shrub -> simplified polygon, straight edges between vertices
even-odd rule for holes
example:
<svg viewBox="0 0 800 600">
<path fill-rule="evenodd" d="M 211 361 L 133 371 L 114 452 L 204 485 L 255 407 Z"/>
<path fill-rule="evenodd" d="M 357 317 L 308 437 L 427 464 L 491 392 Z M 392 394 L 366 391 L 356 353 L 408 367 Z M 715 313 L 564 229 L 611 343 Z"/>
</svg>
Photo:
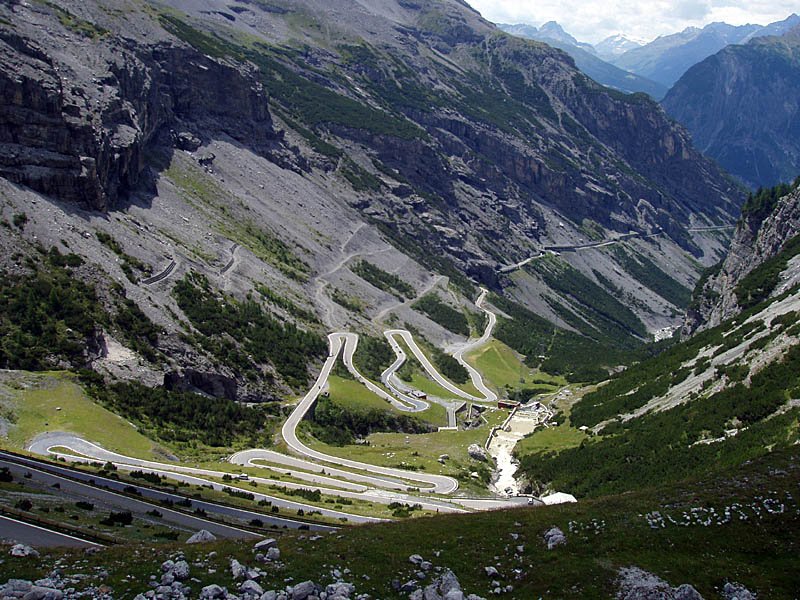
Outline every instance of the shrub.
<svg viewBox="0 0 800 600">
<path fill-rule="evenodd" d="M 432 320 L 452 332 L 468 337 L 470 334 L 469 324 L 464 314 L 446 304 L 435 294 L 427 294 L 412 305 L 413 308 L 425 314 Z"/>
</svg>

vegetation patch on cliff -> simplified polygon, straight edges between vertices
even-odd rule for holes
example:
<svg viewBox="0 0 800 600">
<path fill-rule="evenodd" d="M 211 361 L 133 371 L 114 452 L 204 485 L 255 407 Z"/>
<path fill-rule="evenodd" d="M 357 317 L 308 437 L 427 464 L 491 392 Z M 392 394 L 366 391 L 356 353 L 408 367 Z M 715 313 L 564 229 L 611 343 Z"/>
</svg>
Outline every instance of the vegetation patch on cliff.
<svg viewBox="0 0 800 600">
<path fill-rule="evenodd" d="M 354 444 L 357 439 L 363 439 L 375 432 L 428 433 L 436 429 L 433 425 L 418 418 L 398 413 L 392 410 L 389 404 L 373 395 L 357 383 L 332 377 L 330 382 L 331 390 L 330 395 L 322 395 L 315 406 L 312 419 L 309 424 L 309 431 L 317 439 L 327 444 L 339 446 Z"/>
<path fill-rule="evenodd" d="M 415 310 L 422 312 L 432 320 L 451 332 L 467 337 L 470 335 L 470 330 L 469 323 L 465 315 L 461 311 L 457 310 L 446 304 L 435 294 L 427 294 L 415 302 L 412 306 Z"/>
<path fill-rule="evenodd" d="M 260 304 L 248 298 L 241 301 L 213 290 L 207 278 L 191 272 L 176 284 L 173 293 L 179 306 L 197 331 L 198 342 L 222 363 L 249 377 L 257 377 L 262 374 L 256 366 L 268 362 L 274 365 L 278 372 L 293 386 L 302 387 L 308 382 L 307 364 L 309 360 L 323 358 L 327 345 L 319 335 L 299 328 L 290 322 L 282 323 L 264 310 Z"/>
<path fill-rule="evenodd" d="M 375 287 L 393 295 L 400 300 L 411 298 L 414 296 L 414 288 L 394 274 L 387 272 L 367 260 L 362 260 L 351 267 L 351 270 L 360 277 Z"/>
<path fill-rule="evenodd" d="M 734 290 L 739 306 L 743 309 L 749 309 L 767 299 L 773 292 L 780 281 L 781 273 L 787 268 L 789 261 L 800 253 L 800 234 L 786 242 L 780 252 L 760 265 L 741 280 Z"/>
</svg>

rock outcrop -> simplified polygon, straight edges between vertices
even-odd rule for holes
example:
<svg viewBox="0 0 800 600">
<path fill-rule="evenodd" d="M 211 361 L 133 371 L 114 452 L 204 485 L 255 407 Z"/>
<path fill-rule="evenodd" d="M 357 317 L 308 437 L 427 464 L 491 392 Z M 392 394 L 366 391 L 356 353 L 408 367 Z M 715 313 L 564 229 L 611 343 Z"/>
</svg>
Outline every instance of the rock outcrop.
<svg viewBox="0 0 800 600">
<path fill-rule="evenodd" d="M 101 27 L 85 24 L 91 33 L 69 32 L 63 50 L 52 45 L 64 43 L 47 34 L 36 38 L 35 30 L 46 29 L 51 11 L 70 15 L 65 8 L 20 4 L 13 7 L 14 21 L 28 22 L 28 35 L 21 35 L 7 23 L 0 24 L 0 176 L 62 200 L 77 202 L 91 209 L 106 210 L 114 207 L 120 198 L 140 182 L 148 152 L 157 141 L 165 145 L 172 143 L 170 131 L 180 131 L 175 143 L 183 147 L 195 140 L 224 134 L 265 153 L 276 139 L 265 91 L 246 67 L 213 59 L 178 41 L 164 39 L 149 44 L 111 35 Z"/>
<path fill-rule="evenodd" d="M 561 529 L 557 527 L 553 527 L 545 533 L 543 537 L 548 550 L 551 550 L 561 545 L 566 544 L 567 540 L 565 535 Z"/>
<path fill-rule="evenodd" d="M 207 530 L 200 530 L 188 538 L 186 542 L 188 544 L 206 543 L 209 542 L 214 541 L 218 538 Z"/>
<path fill-rule="evenodd" d="M 169 390 L 199 392 L 213 397 L 234 400 L 238 399 L 238 385 L 235 379 L 216 373 L 201 372 L 193 369 L 186 369 L 181 372 L 169 372 L 164 377 L 164 387 Z"/>
<path fill-rule="evenodd" d="M 800 234 L 800 187 L 777 200 L 774 207 L 762 208 L 749 212 L 746 205 L 744 215 L 738 225 L 726 258 L 703 283 L 701 289 L 697 290 L 693 305 L 688 312 L 684 330 L 685 334 L 712 327 L 737 314 L 741 309 L 736 287 L 755 269 L 777 255 L 792 238 Z M 771 293 L 780 291 L 779 287 Z"/>
<path fill-rule="evenodd" d="M 653 574 L 636 567 L 620 568 L 618 583 L 618 591 L 615 598 L 619 600 L 704 600 L 694 587 L 688 584 L 684 584 L 677 587 L 672 587 L 665 581 Z"/>
<path fill-rule="evenodd" d="M 482 461 L 484 462 L 489 460 L 489 455 L 487 451 L 482 447 L 477 444 L 472 443 L 468 448 L 467 451 L 469 457 L 475 460 Z"/>
</svg>

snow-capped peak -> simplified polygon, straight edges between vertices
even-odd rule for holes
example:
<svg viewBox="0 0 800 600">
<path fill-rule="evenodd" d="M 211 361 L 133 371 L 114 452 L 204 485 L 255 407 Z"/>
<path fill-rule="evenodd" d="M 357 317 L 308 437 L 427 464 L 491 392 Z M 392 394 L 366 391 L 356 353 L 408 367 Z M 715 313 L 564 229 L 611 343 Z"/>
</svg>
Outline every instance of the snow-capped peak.
<svg viewBox="0 0 800 600">
<path fill-rule="evenodd" d="M 595 49 L 600 57 L 607 58 L 614 58 L 619 56 L 630 50 L 640 47 L 646 44 L 647 40 L 641 40 L 618 33 L 607 38 L 595 45 Z"/>
</svg>

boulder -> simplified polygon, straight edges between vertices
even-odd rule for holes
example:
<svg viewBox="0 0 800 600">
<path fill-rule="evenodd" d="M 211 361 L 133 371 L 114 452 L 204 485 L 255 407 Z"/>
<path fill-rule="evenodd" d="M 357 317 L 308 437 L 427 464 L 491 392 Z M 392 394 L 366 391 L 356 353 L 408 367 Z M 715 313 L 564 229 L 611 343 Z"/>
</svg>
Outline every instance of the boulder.
<svg viewBox="0 0 800 600">
<path fill-rule="evenodd" d="M 175 578 L 179 581 L 184 581 L 189 578 L 190 570 L 188 563 L 184 560 L 180 560 L 175 563 L 172 572 Z"/>
<path fill-rule="evenodd" d="M 187 544 L 204 543 L 214 541 L 217 539 L 213 534 L 206 530 L 200 530 L 189 538 L 186 542 Z"/>
<path fill-rule="evenodd" d="M 245 566 L 235 559 L 230 559 L 230 568 L 233 579 L 235 580 L 243 578 L 246 576 L 247 570 Z"/>
<path fill-rule="evenodd" d="M 253 580 L 247 580 L 240 585 L 239 588 L 240 593 L 247 595 L 261 597 L 264 592 L 263 588 L 259 584 Z"/>
<path fill-rule="evenodd" d="M 756 595 L 748 590 L 746 587 L 738 583 L 732 582 L 727 582 L 723 588 L 722 593 L 723 600 L 756 600 Z"/>
<path fill-rule="evenodd" d="M 203 166 L 210 167 L 217 156 L 212 152 L 207 152 L 198 157 L 198 163 Z"/>
<path fill-rule="evenodd" d="M 306 581 L 297 584 L 293 587 L 291 596 L 292 600 L 306 600 L 310 596 L 316 592 L 316 585 L 311 581 Z"/>
<path fill-rule="evenodd" d="M 275 547 L 268 549 L 266 555 L 266 560 L 271 561 L 276 561 L 280 559 L 281 554 L 279 548 Z"/>
<path fill-rule="evenodd" d="M 636 567 L 620 569 L 618 581 L 618 589 L 615 599 L 620 600 L 703 600 L 701 596 L 692 585 L 685 584 L 673 589 L 670 584 L 653 574 Z"/>
<path fill-rule="evenodd" d="M 459 595 L 463 597 L 460 583 L 453 572 L 447 568 L 439 579 L 439 590 L 444 598 L 447 600 L 459 600 L 452 596 Z"/>
<path fill-rule="evenodd" d="M 21 596 L 30 591 L 33 586 L 31 581 L 19 579 L 10 579 L 0 590 L 2 590 L 4 594 L 15 596 L 17 595 Z"/>
<path fill-rule="evenodd" d="M 548 550 L 551 550 L 558 546 L 563 545 L 567 543 L 566 537 L 561 529 L 557 527 L 553 527 L 544 534 L 544 540 L 547 546 Z"/>
<path fill-rule="evenodd" d="M 204 587 L 201 591 L 199 596 L 200 600 L 214 600 L 227 597 L 227 593 L 225 589 L 218 585 L 213 584 Z"/>
<path fill-rule="evenodd" d="M 341 596 L 348 597 L 353 594 L 355 590 L 355 586 L 353 584 L 344 582 L 336 582 L 338 583 L 329 584 L 326 588 L 326 592 L 329 597 L 339 595 L 337 596 Z"/>
<path fill-rule="evenodd" d="M 10 549 L 9 554 L 14 557 L 39 557 L 39 552 L 33 548 L 29 546 L 22 544 L 16 544 Z"/>
<path fill-rule="evenodd" d="M 265 552 L 269 549 L 277 547 L 277 541 L 273 538 L 267 538 L 258 542 L 254 545 L 253 550 L 257 552 Z"/>
<path fill-rule="evenodd" d="M 674 590 L 674 596 L 675 600 L 704 600 L 700 594 L 692 585 L 687 584 L 683 584 Z M 738 600 L 746 600 L 744 597 Z"/>
<path fill-rule="evenodd" d="M 183 131 L 185 132 L 174 133 L 173 138 L 173 142 L 175 147 L 182 150 L 193 152 L 197 150 L 202 145 L 202 141 L 192 133 Z"/>
<path fill-rule="evenodd" d="M 469 457 L 475 460 L 484 461 L 488 461 L 489 456 L 485 449 L 477 444 L 474 443 L 469 446 L 467 450 Z"/>
<path fill-rule="evenodd" d="M 430 584 L 423 589 L 416 589 L 409 596 L 410 600 L 416 598 L 420 600 L 465 600 L 465 595 L 457 578 L 451 570 L 447 569 Z M 478 596 L 470 596 L 474 600 Z"/>
<path fill-rule="evenodd" d="M 34 585 L 22 598 L 24 600 L 62 600 L 64 596 L 63 592 L 54 588 L 38 586 Z"/>
</svg>

